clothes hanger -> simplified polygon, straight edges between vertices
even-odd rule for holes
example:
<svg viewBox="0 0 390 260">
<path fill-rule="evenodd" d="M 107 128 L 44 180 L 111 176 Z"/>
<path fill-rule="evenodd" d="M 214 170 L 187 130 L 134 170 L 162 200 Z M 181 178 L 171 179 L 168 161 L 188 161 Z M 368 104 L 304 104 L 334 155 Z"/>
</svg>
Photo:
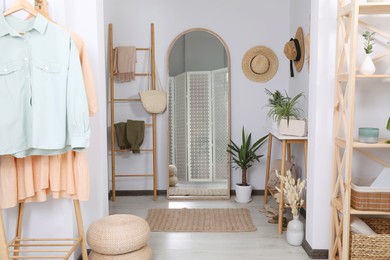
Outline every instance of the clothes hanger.
<svg viewBox="0 0 390 260">
<path fill-rule="evenodd" d="M 51 20 L 48 13 L 48 5 L 47 0 L 35 0 L 35 10 L 37 10 L 37 11 L 48 19 Z"/>
<path fill-rule="evenodd" d="M 4 16 L 7 16 L 17 12 L 23 10 L 29 13 L 30 15 L 35 16 L 38 14 L 38 13 L 30 3 L 25 0 L 16 0 L 12 6 L 3 13 Z"/>
</svg>

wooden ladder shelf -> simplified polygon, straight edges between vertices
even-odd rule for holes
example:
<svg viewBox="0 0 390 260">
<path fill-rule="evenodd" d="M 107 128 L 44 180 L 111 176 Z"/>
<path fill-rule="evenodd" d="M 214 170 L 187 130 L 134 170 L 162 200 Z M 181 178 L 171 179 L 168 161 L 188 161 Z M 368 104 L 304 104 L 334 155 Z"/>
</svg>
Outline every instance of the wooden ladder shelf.
<svg viewBox="0 0 390 260">
<path fill-rule="evenodd" d="M 117 153 L 126 152 L 130 152 L 130 149 L 116 149 L 115 142 L 115 104 L 119 102 L 141 102 L 141 98 L 115 98 L 114 60 L 113 28 L 113 24 L 109 24 L 109 37 L 110 59 L 110 98 L 111 132 L 111 158 L 112 168 L 111 172 L 112 178 L 112 201 L 116 201 L 116 178 L 129 177 L 153 177 L 153 196 L 155 201 L 157 198 L 157 151 L 156 147 L 157 143 L 157 137 L 156 114 L 151 114 L 152 124 L 145 124 L 146 127 L 151 127 L 153 136 L 152 148 L 141 148 L 141 152 L 153 152 L 153 173 L 122 174 L 117 174 L 116 167 L 116 157 Z M 136 48 L 136 51 L 143 51 L 149 52 L 151 62 L 150 67 L 150 73 L 135 73 L 135 76 L 151 77 L 152 90 L 156 90 L 155 54 L 154 25 L 152 22 L 151 27 L 151 48 Z"/>
</svg>

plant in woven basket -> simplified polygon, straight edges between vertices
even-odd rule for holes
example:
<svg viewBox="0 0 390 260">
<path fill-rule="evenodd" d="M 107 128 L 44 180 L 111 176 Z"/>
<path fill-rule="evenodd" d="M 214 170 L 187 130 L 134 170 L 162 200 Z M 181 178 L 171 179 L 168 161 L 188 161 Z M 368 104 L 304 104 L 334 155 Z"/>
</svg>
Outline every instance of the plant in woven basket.
<svg viewBox="0 0 390 260">
<path fill-rule="evenodd" d="M 231 144 L 228 144 L 227 152 L 231 154 L 232 158 L 232 162 L 237 165 L 233 168 L 241 168 L 242 172 L 242 179 L 241 186 L 248 186 L 247 179 L 247 171 L 253 164 L 256 161 L 260 162 L 260 158 L 265 155 L 257 155 L 256 153 L 262 145 L 266 142 L 268 135 L 263 136 L 252 144 L 252 139 L 251 132 L 247 137 L 243 126 L 242 131 L 242 142 L 241 146 L 236 145 L 231 139 Z"/>
<path fill-rule="evenodd" d="M 304 205 L 304 200 L 302 199 L 303 189 L 305 186 L 305 180 L 301 181 L 301 179 L 296 180 L 293 178 L 290 170 L 288 170 L 285 176 L 280 175 L 276 170 L 276 174 L 280 180 L 283 184 L 283 190 L 287 203 L 284 205 L 289 206 L 290 206 L 292 211 L 293 216 L 298 216 L 300 208 Z M 276 189 L 280 192 L 280 188 L 276 187 Z"/>
</svg>

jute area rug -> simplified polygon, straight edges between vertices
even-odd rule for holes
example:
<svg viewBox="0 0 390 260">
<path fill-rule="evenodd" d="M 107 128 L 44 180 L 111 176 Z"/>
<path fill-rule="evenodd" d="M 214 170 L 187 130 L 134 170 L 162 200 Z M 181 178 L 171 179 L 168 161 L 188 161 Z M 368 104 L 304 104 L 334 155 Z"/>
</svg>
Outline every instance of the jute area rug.
<svg viewBox="0 0 390 260">
<path fill-rule="evenodd" d="M 149 224 L 151 231 L 158 232 L 175 232 L 179 231 L 186 232 L 245 232 L 256 231 L 256 227 L 253 223 L 249 210 L 245 208 L 212 208 L 192 209 L 185 208 L 181 209 L 149 209 L 147 218 L 146 220 Z"/>
</svg>

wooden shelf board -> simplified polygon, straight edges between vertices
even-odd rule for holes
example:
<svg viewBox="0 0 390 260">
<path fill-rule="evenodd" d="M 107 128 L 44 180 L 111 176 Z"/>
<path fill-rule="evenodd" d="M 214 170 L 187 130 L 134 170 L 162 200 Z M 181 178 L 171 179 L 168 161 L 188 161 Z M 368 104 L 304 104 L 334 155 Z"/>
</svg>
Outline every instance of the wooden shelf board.
<svg viewBox="0 0 390 260">
<path fill-rule="evenodd" d="M 359 11 L 360 14 L 390 14 L 390 3 L 386 3 L 380 2 L 382 3 L 368 3 L 360 4 Z"/>
<path fill-rule="evenodd" d="M 354 142 L 353 147 L 356 148 L 390 148 L 390 144 L 388 144 L 386 143 L 386 139 L 381 138 L 377 141 L 379 142 L 374 144 L 364 143 L 358 142 L 356 139 Z"/>
<path fill-rule="evenodd" d="M 390 215 L 390 212 L 388 211 L 366 211 L 356 210 L 352 208 L 351 209 L 351 214 L 356 215 Z"/>
<path fill-rule="evenodd" d="M 373 144 L 367 143 L 363 143 L 359 142 L 356 140 L 354 140 L 353 145 L 354 148 L 377 148 L 390 149 L 390 144 L 388 144 L 386 143 L 387 139 L 381 138 L 379 138 L 378 143 Z M 340 137 L 336 137 L 336 143 L 339 147 L 343 147 L 343 149 L 346 145 L 346 140 Z"/>
<path fill-rule="evenodd" d="M 355 77 L 357 79 L 383 79 L 390 78 L 390 74 L 380 74 L 368 75 L 356 74 Z M 340 82 L 347 81 L 349 76 L 348 74 L 343 73 L 338 75 L 338 79 Z"/>
</svg>

